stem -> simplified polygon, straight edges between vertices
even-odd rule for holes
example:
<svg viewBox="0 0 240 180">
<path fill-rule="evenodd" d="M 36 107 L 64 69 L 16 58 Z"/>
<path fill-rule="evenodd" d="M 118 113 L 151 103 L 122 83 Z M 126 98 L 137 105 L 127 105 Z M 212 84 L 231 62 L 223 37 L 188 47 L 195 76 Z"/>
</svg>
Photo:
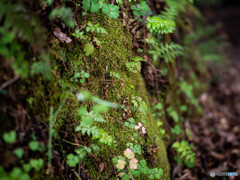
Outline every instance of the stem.
<svg viewBox="0 0 240 180">
<path fill-rule="evenodd" d="M 84 147 L 84 146 L 79 144 L 73 143 L 64 139 L 63 140 L 63 141 L 72 145 L 77 146 Z"/>
</svg>

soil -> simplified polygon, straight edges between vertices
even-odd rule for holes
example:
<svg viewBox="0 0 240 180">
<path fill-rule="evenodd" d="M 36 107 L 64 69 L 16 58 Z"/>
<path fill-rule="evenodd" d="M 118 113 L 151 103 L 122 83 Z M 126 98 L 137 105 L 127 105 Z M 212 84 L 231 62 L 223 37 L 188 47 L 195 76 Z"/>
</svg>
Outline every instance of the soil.
<svg viewBox="0 0 240 180">
<path fill-rule="evenodd" d="M 201 118 L 191 119 L 187 125 L 192 129 L 193 136 L 192 140 L 194 145 L 197 159 L 197 163 L 196 167 L 190 170 L 186 169 L 179 173 L 179 179 L 210 179 L 210 172 L 238 172 L 238 177 L 214 177 L 217 179 L 239 179 L 240 171 L 240 57 L 240 38 L 239 34 L 240 30 L 240 6 L 220 7 L 219 10 L 204 10 L 203 14 L 206 17 L 210 24 L 214 24 L 220 22 L 222 26 L 219 33 L 226 35 L 230 45 L 224 50 L 225 58 L 225 62 L 223 66 L 214 64 L 209 65 L 209 72 L 211 75 L 209 80 L 210 84 L 206 92 L 201 95 L 200 102 L 203 107 L 203 113 Z"/>
</svg>

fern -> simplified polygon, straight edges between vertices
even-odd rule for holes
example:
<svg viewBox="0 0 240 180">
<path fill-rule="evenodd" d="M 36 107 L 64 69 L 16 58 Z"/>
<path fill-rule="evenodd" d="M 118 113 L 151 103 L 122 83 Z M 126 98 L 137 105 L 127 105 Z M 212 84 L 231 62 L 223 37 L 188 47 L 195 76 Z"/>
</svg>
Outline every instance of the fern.
<svg viewBox="0 0 240 180">
<path fill-rule="evenodd" d="M 173 158 L 179 163 L 183 162 L 188 168 L 191 168 L 195 166 L 196 162 L 196 156 L 194 152 L 192 151 L 192 147 L 187 143 L 189 142 L 182 140 L 184 141 L 178 142 L 178 141 L 173 144 L 172 147 L 176 150 L 177 154 L 178 155 Z"/>
<path fill-rule="evenodd" d="M 162 34 L 173 33 L 176 27 L 176 25 L 174 21 L 173 20 L 163 19 L 160 18 L 156 16 L 152 16 L 154 17 L 148 17 L 147 19 L 147 23 L 146 25 L 148 29 L 149 29 L 151 33 Z"/>
<path fill-rule="evenodd" d="M 98 127 L 93 125 L 94 122 L 102 123 L 106 122 L 103 118 L 100 113 L 105 111 L 109 108 L 103 105 L 96 105 L 92 108 L 94 110 L 90 111 L 89 113 L 85 107 L 81 107 L 78 111 L 78 116 L 80 116 L 81 120 L 81 124 L 76 127 L 75 130 L 77 132 L 79 131 L 84 135 L 92 136 L 92 139 L 97 139 L 99 143 L 101 143 L 106 144 L 110 146 L 113 145 L 114 141 L 113 142 L 113 137 L 109 135 L 109 133 L 104 131 L 103 129 L 98 128 Z"/>
<path fill-rule="evenodd" d="M 185 5 L 187 1 L 185 0 L 178 1 L 174 0 L 166 0 L 167 7 L 165 9 L 160 16 L 162 18 L 166 19 L 173 20 L 178 16 L 180 11 L 184 11 L 185 9 Z"/>
<path fill-rule="evenodd" d="M 132 62 L 128 62 L 125 64 L 128 71 L 135 73 L 140 72 L 141 66 L 141 65 L 140 61 L 144 61 L 142 60 L 144 59 L 138 56 L 132 58 Z"/>
<path fill-rule="evenodd" d="M 78 125 L 75 129 L 76 132 L 81 131 L 82 135 L 88 134 L 86 135 L 90 136 L 92 135 L 93 136 L 98 136 L 100 134 L 99 131 L 98 127 L 94 126 L 91 127 L 79 125 L 79 127 Z"/>
<path fill-rule="evenodd" d="M 160 58 L 164 58 L 165 62 L 168 63 L 173 62 L 174 59 L 179 56 L 184 54 L 184 49 L 181 45 L 173 43 L 167 44 L 169 43 L 165 43 L 165 45 L 162 43 L 161 43 L 158 45 L 155 44 L 153 47 L 155 48 L 153 50 L 149 50 L 148 53 L 153 55 L 153 59 L 155 62 Z"/>
<path fill-rule="evenodd" d="M 53 9 L 50 14 L 50 20 L 52 20 L 56 17 L 59 17 L 65 24 L 71 28 L 74 28 L 75 26 L 74 20 L 73 17 L 73 13 L 71 9 L 70 8 L 62 7 L 58 9 Z"/>
<path fill-rule="evenodd" d="M 0 2 L 0 22 L 2 22 L 2 26 L 0 28 L 0 34 L 1 38 L 0 45 L 0 55 L 4 56 L 6 60 L 12 60 L 11 65 L 15 73 L 19 75 L 23 78 L 26 78 L 29 74 L 34 75 L 35 73 L 39 73 L 44 75 L 49 78 L 50 76 L 50 68 L 48 56 L 44 51 L 44 43 L 47 37 L 44 35 L 45 31 L 41 26 L 37 18 L 32 14 L 21 4 L 11 4 L 4 0 Z M 38 61 L 32 64 L 31 59 L 26 59 L 25 52 L 29 46 L 40 55 Z M 25 42 L 24 49 L 21 45 Z M 41 36 L 41 38 L 38 37 Z"/>
<path fill-rule="evenodd" d="M 93 24 L 93 23 L 89 21 L 87 24 L 89 26 L 86 27 L 86 31 L 89 32 L 90 31 L 91 32 L 95 32 L 104 34 L 108 34 L 108 32 L 103 28 L 98 26 L 101 24 L 98 23 L 94 25 Z"/>
</svg>

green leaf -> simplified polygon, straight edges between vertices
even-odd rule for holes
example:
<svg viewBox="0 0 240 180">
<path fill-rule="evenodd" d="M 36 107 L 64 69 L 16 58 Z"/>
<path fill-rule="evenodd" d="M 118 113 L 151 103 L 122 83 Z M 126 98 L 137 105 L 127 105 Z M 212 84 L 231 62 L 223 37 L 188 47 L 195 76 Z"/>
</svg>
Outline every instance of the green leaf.
<svg viewBox="0 0 240 180">
<path fill-rule="evenodd" d="M 109 13 L 109 11 L 108 4 L 104 3 L 102 6 L 102 12 L 106 15 L 110 14 Z"/>
<path fill-rule="evenodd" d="M 83 0 L 82 5 L 83 3 L 83 9 L 87 11 L 90 10 L 90 1 L 88 0 Z"/>
<path fill-rule="evenodd" d="M 175 125 L 174 128 L 171 129 L 171 132 L 174 134 L 179 135 L 181 133 L 181 129 L 179 125 Z"/>
<path fill-rule="evenodd" d="M 113 159 L 112 157 L 112 162 L 115 164 L 117 164 L 118 159 L 119 158 L 115 157 Z"/>
<path fill-rule="evenodd" d="M 140 172 L 139 170 L 129 169 L 129 171 L 133 176 L 138 177 L 139 177 L 141 173 Z"/>
<path fill-rule="evenodd" d="M 80 79 L 80 83 L 84 83 L 85 81 L 85 79 Z"/>
<path fill-rule="evenodd" d="M 29 146 L 32 151 L 36 151 L 40 150 L 40 146 L 38 141 L 30 141 L 29 144 Z"/>
<path fill-rule="evenodd" d="M 46 0 L 49 6 L 51 6 L 53 2 L 53 0 Z"/>
<path fill-rule="evenodd" d="M 89 55 L 93 54 L 94 51 L 94 47 L 91 43 L 87 43 L 84 47 L 84 51 L 86 56 L 91 56 Z"/>
<path fill-rule="evenodd" d="M 130 124 L 129 127 L 129 128 L 134 129 L 135 125 L 134 124 Z"/>
<path fill-rule="evenodd" d="M 115 5 L 111 4 L 109 6 L 110 11 L 109 16 L 111 18 L 118 18 L 119 14 L 119 7 Z"/>
<path fill-rule="evenodd" d="M 82 116 L 87 114 L 88 112 L 86 108 L 84 107 L 82 107 L 78 109 L 77 114 L 78 116 Z"/>
<path fill-rule="evenodd" d="M 24 150 L 20 148 L 14 150 L 14 154 L 20 159 L 22 158 L 24 154 Z"/>
<path fill-rule="evenodd" d="M 97 3 L 91 3 L 92 7 L 91 5 L 91 10 L 90 11 L 91 13 L 95 13 L 99 11 L 100 9 L 100 5 Z"/>
<path fill-rule="evenodd" d="M 101 44 L 101 42 L 98 38 L 94 37 L 94 40 L 99 47 Z"/>
<path fill-rule="evenodd" d="M 102 9 L 103 13 L 107 15 L 109 15 L 110 18 L 118 18 L 119 14 L 119 10 L 118 6 L 111 4 L 103 4 Z"/>
<path fill-rule="evenodd" d="M 33 167 L 29 164 L 23 164 L 23 167 L 24 171 L 28 173 L 31 169 Z"/>
<path fill-rule="evenodd" d="M 16 132 L 12 130 L 13 131 L 7 132 L 6 131 L 3 135 L 3 139 L 6 143 L 10 143 L 11 144 L 15 142 L 16 142 L 17 136 Z"/>
<path fill-rule="evenodd" d="M 43 159 L 41 158 L 37 159 L 31 159 L 30 162 L 29 162 L 32 167 L 37 171 L 39 171 L 42 167 L 44 163 Z"/>
<path fill-rule="evenodd" d="M 154 175 L 152 173 L 149 177 L 149 179 L 154 179 Z"/>
<path fill-rule="evenodd" d="M 79 162 L 79 157 L 74 155 L 71 153 L 72 154 L 68 154 L 67 157 L 67 164 L 71 167 L 75 167 Z"/>
<path fill-rule="evenodd" d="M 127 127 L 129 127 L 130 123 L 128 122 L 124 122 L 124 125 Z"/>
<path fill-rule="evenodd" d="M 105 105 L 97 104 L 98 105 L 94 105 L 93 108 L 92 108 L 95 113 L 99 113 L 106 112 L 109 110 L 109 107 Z"/>
<path fill-rule="evenodd" d="M 132 118 L 128 119 L 133 125 L 135 123 L 135 119 L 131 117 Z"/>
<path fill-rule="evenodd" d="M 84 116 L 83 118 L 82 116 L 81 126 L 88 127 L 90 127 L 93 123 L 93 118 L 89 116 Z"/>
</svg>

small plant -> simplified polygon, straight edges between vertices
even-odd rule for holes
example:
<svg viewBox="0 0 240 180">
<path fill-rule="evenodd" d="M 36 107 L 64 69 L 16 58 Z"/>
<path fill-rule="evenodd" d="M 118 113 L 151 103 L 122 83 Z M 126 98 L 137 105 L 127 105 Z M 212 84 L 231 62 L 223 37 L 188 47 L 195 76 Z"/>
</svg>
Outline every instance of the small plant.
<svg viewBox="0 0 240 180">
<path fill-rule="evenodd" d="M 80 32 L 80 31 L 78 28 L 73 34 L 72 32 L 72 36 L 76 37 L 78 40 L 80 38 L 82 40 L 86 40 L 85 35 L 84 37 L 84 32 Z"/>
<path fill-rule="evenodd" d="M 103 3 L 98 0 L 83 0 L 82 4 L 84 5 L 82 6 L 85 11 L 90 11 L 92 13 L 96 13 L 100 11 L 101 8 L 102 10 L 102 12 L 106 15 L 107 15 L 111 18 L 118 18 L 119 14 L 119 7 L 117 6 L 116 5 Z M 101 2 L 101 7 L 100 5 Z"/>
<path fill-rule="evenodd" d="M 63 7 L 58 8 L 60 9 L 53 9 L 50 14 L 50 20 L 52 20 L 56 17 L 59 17 L 65 24 L 71 28 L 73 28 L 75 25 L 73 17 L 73 13 L 71 9 L 69 8 Z"/>
<path fill-rule="evenodd" d="M 71 167 L 75 167 L 79 162 L 79 157 L 78 156 L 71 153 L 72 154 L 68 154 L 67 157 L 67 164 Z"/>
<path fill-rule="evenodd" d="M 147 3 L 145 2 L 147 1 L 143 1 L 139 3 L 138 7 L 135 5 L 131 5 L 131 9 L 133 10 L 133 14 L 136 16 L 143 16 L 147 15 L 148 11 L 150 11 L 150 9 Z"/>
<path fill-rule="evenodd" d="M 102 8 L 102 12 L 107 15 L 111 18 L 116 18 L 114 19 L 118 18 L 119 14 L 119 7 L 115 5 L 111 4 L 103 4 Z"/>
<path fill-rule="evenodd" d="M 28 173 L 22 171 L 22 169 L 18 167 L 14 167 L 10 173 L 9 174 L 9 175 L 5 172 L 3 168 L 0 168 L 0 172 L 1 170 L 0 175 L 1 179 L 7 179 L 16 180 L 14 179 L 23 180 L 30 180 L 30 178 L 29 174 L 26 174 Z"/>
<path fill-rule="evenodd" d="M 29 148 L 33 151 L 41 151 L 41 148 L 39 142 L 35 140 L 31 141 L 29 143 Z"/>
<path fill-rule="evenodd" d="M 76 82 L 78 82 L 79 80 L 78 79 L 80 78 L 80 83 L 84 83 L 87 78 L 89 78 L 89 73 L 88 73 L 83 70 L 79 73 L 75 73 L 73 77 L 72 76 L 71 81 Z"/>
<path fill-rule="evenodd" d="M 95 32 L 104 34 L 108 34 L 108 33 L 104 28 L 100 27 L 99 28 L 100 24 L 98 23 L 94 25 L 92 22 L 89 21 L 87 24 L 86 31 L 89 32 Z"/>
<path fill-rule="evenodd" d="M 153 59 L 155 62 L 159 59 L 157 58 L 164 58 L 165 62 L 168 63 L 173 62 L 174 59 L 179 56 L 184 54 L 184 49 L 181 45 L 173 43 L 170 44 L 166 43 L 165 44 L 161 43 L 157 43 L 153 44 L 153 49 L 148 51 L 149 53 L 153 55 Z"/>
<path fill-rule="evenodd" d="M 89 11 L 92 13 L 96 13 L 97 12 L 100 10 L 99 0 L 83 0 L 82 4 L 84 5 L 82 6 L 84 10 Z"/>
<path fill-rule="evenodd" d="M 182 80 L 181 81 L 179 84 L 181 91 L 185 94 L 188 99 L 188 101 L 196 107 L 198 112 L 201 112 L 202 110 L 202 109 L 199 104 L 198 100 L 194 95 L 194 88 L 190 83 L 189 85 L 186 81 Z"/>
<path fill-rule="evenodd" d="M 3 135 L 3 140 L 7 143 L 11 144 L 15 143 L 17 139 L 17 135 L 15 131 L 11 130 L 13 131 L 7 132 L 6 131 Z"/>
<path fill-rule="evenodd" d="M 183 163 L 189 168 L 191 168 L 195 166 L 196 162 L 195 156 L 196 156 L 194 152 L 192 151 L 192 147 L 189 145 L 187 141 L 182 140 L 181 142 L 175 142 L 172 146 L 175 150 L 177 154 L 174 158 L 178 163 Z"/>
<path fill-rule="evenodd" d="M 138 177 L 142 174 L 148 175 L 149 179 L 160 179 L 163 173 L 163 170 L 160 168 L 149 169 L 145 160 L 143 160 L 139 161 L 139 160 L 135 158 L 135 154 L 134 151 L 129 148 L 127 148 L 124 152 L 124 156 L 122 156 L 114 157 L 112 160 L 119 172 L 118 176 L 122 179 L 130 180 L 132 176 L 137 177 Z"/>
<path fill-rule="evenodd" d="M 164 115 L 165 113 L 163 104 L 159 102 L 159 103 L 155 105 L 153 109 L 154 109 L 153 114 L 153 115 L 157 120 L 158 118 L 157 125 L 158 129 L 159 127 L 159 131 L 162 137 L 163 136 L 166 134 L 166 130 L 164 129 L 162 120 L 164 117 Z"/>
<path fill-rule="evenodd" d="M 136 96 L 133 96 L 131 100 L 131 101 L 133 104 L 136 109 L 137 107 L 137 111 L 138 111 L 142 114 L 146 114 L 146 113 L 148 109 L 146 102 L 140 97 Z"/>
<path fill-rule="evenodd" d="M 75 128 L 75 131 L 82 131 L 80 132 L 84 135 L 87 134 L 88 136 L 92 136 L 93 139 L 97 139 L 100 143 L 106 144 L 110 146 L 115 142 L 112 137 L 113 136 L 110 136 L 108 132 L 106 132 L 102 129 L 100 129 L 96 126 L 95 126 L 92 124 L 96 122 L 100 123 L 104 123 L 106 121 L 102 118 L 101 113 L 107 111 L 108 109 L 108 107 L 104 105 L 95 105 L 94 107 L 93 105 L 92 111 L 88 112 L 86 108 L 85 107 L 81 107 L 78 111 L 78 115 L 81 119 L 81 121 L 80 125 Z"/>
<path fill-rule="evenodd" d="M 37 171 L 38 171 L 42 168 L 44 164 L 44 160 L 41 158 L 37 159 L 31 159 L 29 162 L 29 163 L 32 167 L 34 169 Z"/>
<path fill-rule="evenodd" d="M 18 148 L 14 150 L 14 154 L 18 157 L 17 158 L 21 159 L 22 158 L 24 154 L 24 150 L 20 148 Z"/>
<path fill-rule="evenodd" d="M 141 155 L 141 151 L 142 153 L 141 149 L 141 145 L 137 144 L 138 145 L 133 145 L 133 143 L 130 143 L 130 142 L 126 144 L 127 146 L 128 147 L 133 150 L 134 153 Z"/>
<path fill-rule="evenodd" d="M 131 128 L 129 129 L 134 129 L 135 123 L 135 119 L 131 117 L 131 118 L 127 120 L 129 121 L 124 122 L 125 126 Z"/>
<path fill-rule="evenodd" d="M 120 79 L 121 78 L 119 74 L 115 72 L 111 71 L 110 72 L 110 76 L 116 78 L 116 79 Z"/>
<path fill-rule="evenodd" d="M 172 133 L 177 135 L 181 134 L 181 127 L 179 125 L 175 125 L 171 130 Z"/>
<path fill-rule="evenodd" d="M 99 150 L 99 147 L 97 145 L 93 144 L 92 143 L 91 147 L 84 146 L 83 148 L 75 149 L 75 153 L 77 154 L 73 154 L 71 153 L 67 155 L 67 164 L 71 167 L 76 167 L 76 166 L 78 163 L 80 167 L 80 164 L 84 161 L 86 156 L 88 155 L 86 154 L 90 154 L 93 153 L 98 154 Z"/>
<path fill-rule="evenodd" d="M 166 134 L 166 131 L 163 126 L 163 122 L 159 120 L 157 122 L 158 129 L 159 127 L 159 131 L 162 137 L 163 136 Z"/>
<path fill-rule="evenodd" d="M 176 110 L 174 108 L 170 107 L 168 107 L 167 110 L 168 115 L 176 122 L 174 123 L 178 123 L 180 119 L 178 114 Z"/>
<path fill-rule="evenodd" d="M 94 47 L 92 43 L 88 43 L 84 45 L 84 51 L 86 56 L 88 56 L 92 55 L 94 51 Z"/>
<path fill-rule="evenodd" d="M 148 29 L 149 29 L 151 33 L 161 34 L 165 34 L 172 33 L 175 31 L 176 26 L 174 21 L 165 19 L 162 19 L 156 16 L 152 16 L 154 17 L 148 17 L 147 19 L 147 23 L 146 25 Z"/>
<path fill-rule="evenodd" d="M 126 65 L 127 70 L 134 73 L 140 72 L 141 67 L 141 63 L 139 62 L 144 61 L 143 58 L 142 58 L 138 56 L 134 57 L 133 57 L 131 62 L 127 62 Z"/>
</svg>

